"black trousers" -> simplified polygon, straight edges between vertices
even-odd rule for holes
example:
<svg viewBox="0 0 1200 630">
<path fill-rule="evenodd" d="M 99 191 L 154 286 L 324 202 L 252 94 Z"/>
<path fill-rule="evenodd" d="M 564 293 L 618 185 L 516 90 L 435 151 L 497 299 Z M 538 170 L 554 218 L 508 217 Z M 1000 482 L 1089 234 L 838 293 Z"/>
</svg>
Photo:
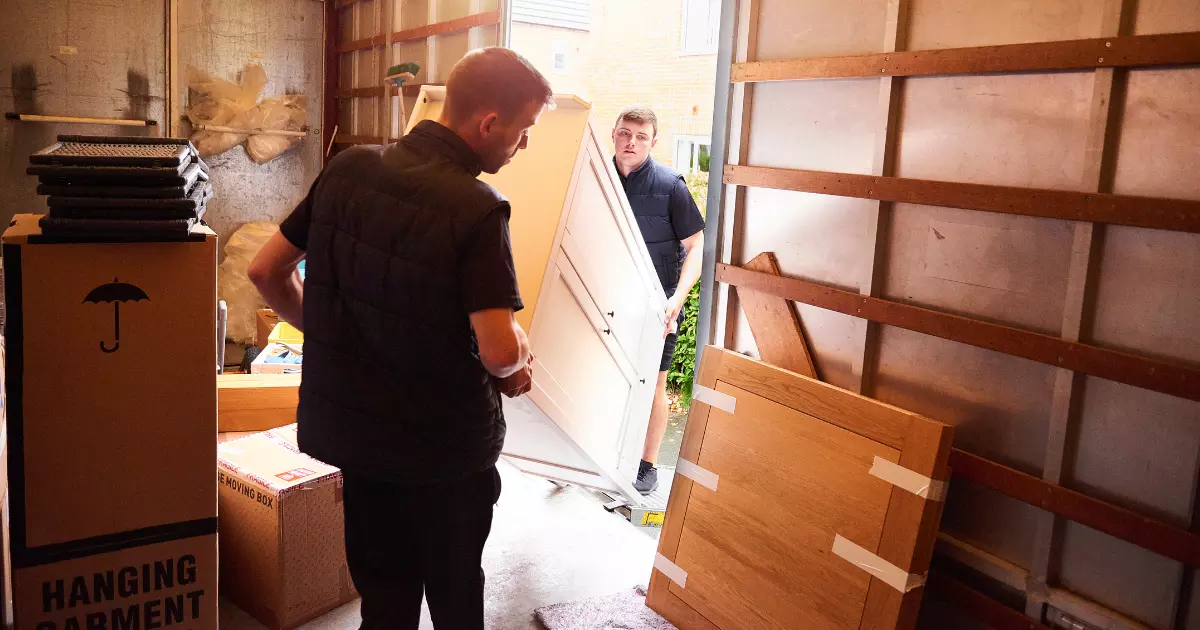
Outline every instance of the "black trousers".
<svg viewBox="0 0 1200 630">
<path fill-rule="evenodd" d="M 419 625 L 423 594 L 428 601 L 431 617 L 437 630 L 482 630 L 484 626 L 484 577 L 481 565 L 482 551 L 491 529 L 493 509 L 502 489 L 497 468 L 493 467 L 455 481 L 424 485 L 404 485 L 385 482 L 345 473 L 343 499 L 347 561 L 353 581 L 361 596 L 362 630 L 416 630 Z"/>
</svg>

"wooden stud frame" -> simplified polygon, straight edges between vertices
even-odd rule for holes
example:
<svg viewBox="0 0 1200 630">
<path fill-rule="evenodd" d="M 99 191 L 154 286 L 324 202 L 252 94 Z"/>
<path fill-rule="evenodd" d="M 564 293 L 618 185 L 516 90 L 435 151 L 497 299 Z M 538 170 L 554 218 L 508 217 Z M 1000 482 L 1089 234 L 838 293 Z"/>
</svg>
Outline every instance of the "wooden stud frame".
<svg viewBox="0 0 1200 630">
<path fill-rule="evenodd" d="M 880 82 L 875 124 L 882 133 L 877 133 L 872 162 L 872 175 L 890 177 L 894 175 L 903 79 L 896 77 L 884 77 Z M 859 294 L 877 298 L 883 283 L 884 266 L 879 262 L 887 259 L 887 244 L 890 231 L 893 204 L 886 200 L 880 200 L 867 219 L 871 227 L 868 236 L 868 245 L 872 256 L 870 265 L 859 282 Z M 879 325 L 866 320 L 861 351 L 854 358 L 851 370 L 858 381 L 858 392 L 869 396 L 874 394 L 874 382 L 879 354 Z M 908 17 L 911 0 L 888 0 L 883 49 L 884 53 L 893 53 L 904 49 Z"/>
<path fill-rule="evenodd" d="M 754 86 L 750 84 L 733 84 L 730 102 L 730 136 L 727 148 L 730 164 L 746 164 L 749 159 L 749 139 L 753 104 Z M 742 235 L 746 190 L 739 187 L 731 187 L 723 191 L 724 205 L 733 209 L 731 213 L 723 213 L 717 243 L 717 262 L 728 264 L 735 259 L 742 259 L 744 255 L 739 244 L 744 240 Z M 737 47 L 733 52 L 735 61 L 742 62 L 748 61 L 756 51 L 759 26 L 758 0 L 741 0 L 736 6 L 735 28 Z M 716 289 L 716 305 L 713 322 L 714 338 L 722 338 L 726 347 L 732 345 L 736 329 L 737 295 L 718 285 Z M 719 313 L 725 313 L 725 317 L 720 317 Z"/>
<path fill-rule="evenodd" d="M 748 273 L 728 265 L 750 258 L 742 247 L 746 188 L 755 186 L 877 200 L 881 203 L 870 219 L 873 263 L 854 288 L 864 299 L 855 303 L 853 293 L 811 284 L 804 291 L 821 297 L 824 307 L 860 317 L 862 307 L 909 321 L 925 320 L 921 331 L 1058 366 L 1040 497 L 1051 503 L 1039 524 L 1030 568 L 1027 615 L 1040 620 L 1048 603 L 1075 602 L 1065 591 L 1046 586 L 1054 580 L 1049 560 L 1056 555 L 1062 518 L 1082 518 L 1065 505 L 1074 502 L 1088 506 L 1083 513 L 1122 513 L 1127 520 L 1142 518 L 1117 506 L 1081 494 L 1059 495 L 1062 476 L 1085 373 L 1194 400 L 1200 399 L 1200 382 L 1197 369 L 1077 343 L 1088 336 L 1088 319 L 1105 224 L 1200 233 L 1200 201 L 1110 194 L 1126 68 L 1200 64 L 1200 33 L 1128 36 L 1134 0 L 1105 0 L 1098 39 L 905 52 L 907 0 L 889 0 L 884 45 L 879 54 L 756 62 L 758 10 L 754 2 L 737 1 L 737 35 L 730 65 L 730 105 L 724 187 L 710 196 L 721 205 L 714 222 L 719 226 L 711 333 L 700 341 L 722 340 L 727 347 L 734 345 L 739 295 L 749 290 L 762 297 L 766 285 L 790 284 L 791 280 L 769 277 L 778 271 L 752 265 L 757 283 L 741 283 L 738 293 L 729 292 L 730 276 Z M 1079 191 L 1048 190 L 897 178 L 891 168 L 895 145 L 897 100 L 903 77 L 969 73 L 1067 70 L 1088 69 L 1096 72 L 1082 182 Z M 1076 221 L 1062 325 L 1058 338 L 939 313 L 912 306 L 878 300 L 893 203 L 899 202 Z M 881 77 L 875 154 L 870 175 L 756 167 L 747 162 L 750 116 L 755 81 Z M 878 323 L 869 321 L 852 369 L 861 393 L 871 394 L 878 355 Z M 1007 474 L 988 476 L 1002 486 L 992 488 L 1010 495 L 1027 480 L 1025 474 L 1000 466 Z M 1197 544 L 1183 529 L 1148 519 L 1166 528 L 1182 546 Z M 1081 606 L 1123 628 L 1119 615 L 1085 603 Z M 1113 526 L 1096 528 L 1117 535 L 1137 530 Z M 1188 556 L 1181 547 L 1164 551 L 1168 557 Z M 1133 542 L 1152 549 L 1156 543 L 1134 536 Z M 774 327 L 792 338 L 785 321 Z M 751 322 L 752 333 L 771 325 Z M 961 337 L 963 325 L 970 329 L 971 342 Z M 752 305 L 743 305 L 750 320 Z"/>
<path fill-rule="evenodd" d="M 953 428 L 924 417 L 797 374 L 747 358 L 733 352 L 709 346 L 703 354 L 696 383 L 713 389 L 725 384 L 772 401 L 901 452 L 898 464 L 933 480 L 945 481 Z M 875 555 L 911 574 L 923 576 L 928 572 L 943 502 L 931 503 L 908 491 L 893 486 L 890 491 L 883 528 Z M 903 593 L 872 576 L 859 624 L 860 628 L 911 628 L 915 625 L 923 588 L 919 586 Z M 718 627 L 674 592 L 671 580 L 658 570 L 653 571 L 647 603 L 678 626 L 691 629 L 714 629 Z M 667 508 L 667 517 L 660 540 L 659 553 L 675 563 L 695 486 L 691 479 L 676 474 Z M 694 400 L 680 458 L 699 463 L 712 411 L 710 405 Z"/>
<path fill-rule="evenodd" d="M 477 27 L 501 25 L 506 5 L 504 0 L 500 0 L 500 10 L 474 13 L 463 17 L 436 22 L 436 3 L 430 3 L 430 24 L 393 32 L 394 13 L 400 0 L 387 0 L 389 16 L 376 16 L 382 23 L 378 24 L 378 32 L 364 36 L 356 32 L 357 39 L 347 42 L 338 42 L 339 24 L 342 10 L 354 5 L 361 0 L 332 0 L 326 3 L 325 29 L 326 35 L 324 126 L 322 147 L 327 147 L 366 144 L 386 144 L 396 139 L 391 131 L 394 115 L 392 104 L 394 95 L 415 95 L 421 85 L 405 85 L 403 91 L 383 85 L 382 71 L 392 65 L 395 44 L 430 39 L 430 49 L 423 71 L 430 77 L 436 72 L 434 61 L 436 36 L 469 31 Z M 385 48 L 379 76 L 370 78 L 380 84 L 340 89 L 339 71 L 341 55 L 367 50 L 375 52 Z M 373 122 L 376 133 L 363 133 L 358 129 L 337 129 L 340 108 L 344 106 L 356 107 L 359 99 L 377 99 L 379 120 Z M 329 150 L 326 160 L 333 154 Z M 355 115 L 356 124 L 360 122 Z"/>
<path fill-rule="evenodd" d="M 1124 103 L 1115 97 L 1124 95 L 1114 87 L 1128 77 L 1125 69 L 1096 68 L 1081 190 L 1099 193 L 1112 192 L 1111 166 L 1115 159 L 1115 132 L 1118 126 L 1115 119 Z M 1075 224 L 1065 303 L 1060 336 L 1068 341 L 1078 341 L 1084 337 L 1084 313 L 1093 297 L 1099 245 L 1105 225 L 1082 221 Z M 1059 368 L 1056 372 L 1042 478 L 1049 483 L 1061 484 L 1071 428 L 1078 415 L 1082 376 L 1070 370 Z M 1056 512 L 1040 514 L 1031 557 L 1030 578 L 1034 585 L 1027 600 L 1027 615 L 1040 619 L 1044 616 L 1046 602 L 1038 594 L 1046 591 L 1054 577 L 1051 573 L 1051 560 L 1057 556 L 1061 542 L 1061 520 Z M 1104 0 L 1100 36 L 1117 37 L 1132 29 L 1134 0 Z"/>
<path fill-rule="evenodd" d="M 1057 366 L 1043 479 L 1045 493 L 1060 490 L 1071 427 L 1078 413 L 1081 379 L 1088 374 L 1200 401 L 1199 370 L 1077 343 L 1087 337 L 1087 320 L 1105 224 L 1200 233 L 1200 201 L 1110 195 L 1115 142 L 1127 68 L 1200 64 L 1200 33 L 1129 36 L 1134 0 L 1105 0 L 1098 39 L 903 52 L 905 2 L 889 1 L 884 46 L 878 54 L 757 62 L 739 54 L 731 65 L 730 78 L 734 91 L 765 81 L 881 77 L 875 156 L 870 175 L 757 167 L 747 163 L 744 145 L 739 159 L 729 159 L 721 180 L 733 190 L 725 190 L 721 221 L 734 242 L 723 245 L 736 255 L 722 257 L 716 279 L 760 292 L 769 284 L 808 294 L 823 307 L 862 317 L 864 309 L 886 319 L 869 318 L 860 355 L 851 366 L 861 392 L 870 394 L 878 353 L 877 320 Z M 971 73 L 1090 69 L 1096 72 L 1081 192 L 893 178 L 890 159 L 895 143 L 895 103 L 900 77 Z M 892 203 L 900 202 L 1076 221 L 1060 339 L 932 311 L 876 299 Z M 740 253 L 745 187 L 762 187 L 878 200 L 870 237 L 873 263 L 856 287 L 865 300 L 854 302 L 852 293 L 809 283 L 803 287 L 760 267 L 752 279 L 727 263 L 747 258 Z M 1056 556 L 1063 514 L 1052 510 L 1040 520 L 1032 558 L 1027 615 L 1040 619 L 1045 611 L 1047 584 L 1053 580 L 1049 559 Z M 726 345 L 732 345 L 736 306 L 732 299 L 723 305 Z M 731 141 L 745 143 L 750 121 L 731 116 Z M 1081 495 L 1072 498 L 1116 510 L 1121 508 Z M 1159 552 L 1177 559 L 1185 552 Z M 1176 539 L 1195 546 L 1196 537 Z M 1001 475 L 1010 485 L 1017 477 Z M 1184 530 L 1166 525 L 1176 535 Z"/>
</svg>

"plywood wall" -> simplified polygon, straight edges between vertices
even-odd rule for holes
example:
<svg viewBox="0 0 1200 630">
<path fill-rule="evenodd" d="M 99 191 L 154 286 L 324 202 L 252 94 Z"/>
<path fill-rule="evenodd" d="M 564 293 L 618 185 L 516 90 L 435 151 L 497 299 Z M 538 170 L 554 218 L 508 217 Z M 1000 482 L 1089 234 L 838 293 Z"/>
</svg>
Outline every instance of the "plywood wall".
<svg viewBox="0 0 1200 630">
<path fill-rule="evenodd" d="M 1081 273 L 1071 274 L 1078 236 L 1074 222 L 752 188 L 741 197 L 728 193 L 723 208 L 730 261 L 739 265 L 763 251 L 775 251 L 784 275 L 1056 336 L 1065 332 Z M 901 177 L 1095 192 L 1098 153 L 1086 151 L 1096 123 L 1095 71 L 916 77 L 897 80 L 894 175 Z M 957 446 L 1039 477 L 1056 455 L 1050 440 L 1054 395 L 1062 376 L 1051 366 L 886 326 L 869 335 L 863 320 L 803 305 L 798 306 L 822 379 L 957 425 Z M 1091 38 L 1120 23 L 1122 32 L 1143 34 L 1200 30 L 1200 4 L 1190 0 L 1127 1 L 1125 22 L 1119 23 L 1121 3 L 1096 0 L 890 0 L 756 0 L 756 42 L 743 26 L 738 45 L 752 61 L 885 52 L 889 19 L 905 1 L 907 20 L 897 34 L 901 49 L 915 50 Z M 952 485 L 942 530 L 1025 570 L 1045 569 L 1051 586 L 1067 590 L 1132 623 L 1158 629 L 1198 628 L 1200 611 L 1179 563 L 1079 525 L 1066 524 L 1050 546 L 1044 511 L 963 482 Z M 1062 484 L 1188 528 L 1194 519 L 1200 450 L 1200 403 L 1080 375 L 1063 453 Z M 1200 365 L 1200 235 L 1121 227 L 1098 227 L 1080 341 L 1187 364 Z M 880 173 L 888 79 L 841 79 L 752 84 L 747 133 L 741 133 L 741 119 L 730 120 L 732 146 L 747 142 L 744 164 L 864 174 Z M 1108 153 L 1098 181 L 1102 191 L 1200 200 L 1200 68 L 1118 70 Z M 755 356 L 754 340 L 735 302 L 725 318 L 725 342 Z M 740 0 L 735 9 L 745 20 L 748 0 Z"/>
<path fill-rule="evenodd" d="M 215 194 L 204 217 L 223 243 L 243 224 L 256 221 L 279 222 L 304 198 L 321 168 L 321 131 L 323 90 L 323 3 L 309 0 L 190 0 L 177 2 L 178 18 L 175 65 L 179 74 L 177 97 L 180 111 L 186 113 L 188 102 L 187 70 L 192 67 L 235 82 L 247 63 L 258 63 L 264 68 L 268 81 L 261 98 L 272 98 L 287 94 L 305 94 L 308 98 L 307 106 L 309 133 L 299 145 L 262 166 L 250 161 L 241 146 L 206 159 L 211 168 Z M 180 126 L 185 136 L 191 126 Z"/>
<path fill-rule="evenodd" d="M 164 11 L 163 0 L 96 1 L 83 4 L 62 0 L 9 0 L 3 3 L 3 17 L 0 21 L 0 109 L 4 112 L 85 117 L 153 119 L 165 125 L 166 85 Z M 36 195 L 36 178 L 25 175 L 29 155 L 53 143 L 58 134 L 160 135 L 162 127 L 143 128 L 29 123 L 0 120 L 0 220 L 6 226 L 14 214 L 46 211 L 45 198 Z"/>
</svg>

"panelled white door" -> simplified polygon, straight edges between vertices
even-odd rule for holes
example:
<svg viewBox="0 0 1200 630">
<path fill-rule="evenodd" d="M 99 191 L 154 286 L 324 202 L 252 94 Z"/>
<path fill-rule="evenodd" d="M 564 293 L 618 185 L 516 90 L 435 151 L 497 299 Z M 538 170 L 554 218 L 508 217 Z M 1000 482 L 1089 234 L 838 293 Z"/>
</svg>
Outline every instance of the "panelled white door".
<svg viewBox="0 0 1200 630">
<path fill-rule="evenodd" d="M 605 165 L 589 146 L 578 188 L 570 208 L 567 224 L 567 234 L 575 246 L 569 251 L 581 277 L 627 356 L 633 361 L 640 347 L 642 323 L 649 307 L 648 292 L 634 262 L 634 251 L 622 229 L 623 218 L 612 211 L 621 209 L 614 190 L 605 185 Z M 627 255 L 614 255 L 617 251 Z"/>
</svg>

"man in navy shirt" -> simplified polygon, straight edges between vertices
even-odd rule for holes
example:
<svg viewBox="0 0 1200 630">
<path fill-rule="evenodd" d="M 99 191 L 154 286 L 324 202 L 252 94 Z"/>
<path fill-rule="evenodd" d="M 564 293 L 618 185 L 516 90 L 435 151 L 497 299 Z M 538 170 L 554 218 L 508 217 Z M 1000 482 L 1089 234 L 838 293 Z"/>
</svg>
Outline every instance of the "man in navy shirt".
<svg viewBox="0 0 1200 630">
<path fill-rule="evenodd" d="M 651 109 L 631 106 L 622 111 L 613 130 L 614 162 L 661 284 L 668 299 L 663 321 L 668 324 L 653 405 L 639 472 L 634 486 L 641 494 L 650 494 L 658 485 L 656 463 L 668 422 L 667 378 L 677 340 L 678 327 L 682 320 L 682 311 L 691 290 L 701 276 L 704 220 L 681 174 L 655 162 L 649 153 L 657 143 L 657 117 Z"/>
</svg>

